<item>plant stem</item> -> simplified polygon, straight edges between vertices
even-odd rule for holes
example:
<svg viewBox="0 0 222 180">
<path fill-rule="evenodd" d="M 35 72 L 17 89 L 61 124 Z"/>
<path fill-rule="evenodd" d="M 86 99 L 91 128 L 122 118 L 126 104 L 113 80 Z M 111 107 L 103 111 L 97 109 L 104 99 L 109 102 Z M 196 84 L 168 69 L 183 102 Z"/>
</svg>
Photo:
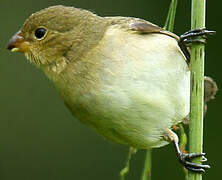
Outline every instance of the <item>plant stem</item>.
<svg viewBox="0 0 222 180">
<path fill-rule="evenodd" d="M 167 17 L 165 24 L 163 28 L 168 31 L 173 32 L 174 26 L 175 16 L 176 14 L 177 0 L 172 0 L 170 6 Z"/>
<path fill-rule="evenodd" d="M 137 149 L 130 147 L 129 150 L 126 161 L 126 165 L 125 166 L 120 172 L 120 180 L 125 180 L 126 177 L 129 172 L 130 168 L 130 163 L 133 153 L 134 155 L 137 151 Z"/>
<path fill-rule="evenodd" d="M 151 149 L 147 150 L 146 149 L 146 154 L 144 168 L 142 173 L 141 180 L 151 180 L 151 160 L 152 156 Z"/>
<path fill-rule="evenodd" d="M 191 71 L 191 86 L 190 90 L 191 94 L 190 99 L 191 100 L 190 105 L 191 109 L 190 110 L 190 121 L 189 144 L 189 148 L 190 152 L 199 153 L 197 152 L 202 152 L 203 140 L 203 109 L 204 103 L 203 105 L 204 81 L 204 44 L 196 44 L 191 46 L 191 61 L 190 65 Z M 204 28 L 205 26 L 205 0 L 192 0 L 191 21 L 191 29 Z M 202 180 L 202 175 L 199 173 L 195 173 L 189 172 L 188 177 L 189 180 Z M 200 164 L 201 162 L 201 158 L 197 158 L 193 161 Z"/>
</svg>

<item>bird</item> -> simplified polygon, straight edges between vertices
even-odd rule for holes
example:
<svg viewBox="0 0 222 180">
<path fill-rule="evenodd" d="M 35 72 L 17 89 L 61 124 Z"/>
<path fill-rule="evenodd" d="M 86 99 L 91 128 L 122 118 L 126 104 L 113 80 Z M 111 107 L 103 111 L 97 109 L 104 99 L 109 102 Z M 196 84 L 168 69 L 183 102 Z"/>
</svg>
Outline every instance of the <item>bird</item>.
<svg viewBox="0 0 222 180">
<path fill-rule="evenodd" d="M 181 122 L 190 114 L 190 81 L 189 50 L 183 45 L 188 36 L 180 37 L 146 20 L 132 17 L 102 17 L 87 10 L 60 5 L 56 5 L 41 10 L 31 15 L 24 23 L 20 30 L 9 40 L 8 49 L 13 52 L 22 52 L 30 62 L 43 71 L 48 78 L 52 81 L 68 108 L 75 117 L 109 140 L 138 149 L 145 149 L 158 148 L 173 142 L 175 147 L 178 159 L 189 171 L 203 172 L 211 166 L 191 162 L 192 158 L 201 157 L 205 160 L 204 153 L 184 153 L 180 151 L 178 138 L 172 127 Z M 197 36 L 207 34 L 202 30 L 190 31 L 191 36 Z"/>
</svg>

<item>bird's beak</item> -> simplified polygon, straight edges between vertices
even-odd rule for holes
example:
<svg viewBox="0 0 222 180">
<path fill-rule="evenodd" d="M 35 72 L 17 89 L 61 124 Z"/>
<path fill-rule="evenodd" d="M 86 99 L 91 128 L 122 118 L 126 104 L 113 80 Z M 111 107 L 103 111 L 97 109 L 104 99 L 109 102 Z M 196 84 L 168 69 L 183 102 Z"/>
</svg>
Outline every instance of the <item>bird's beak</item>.
<svg viewBox="0 0 222 180">
<path fill-rule="evenodd" d="M 21 31 L 18 31 L 9 41 L 9 43 L 7 47 L 7 49 L 11 51 L 12 52 L 27 52 L 29 48 L 29 42 L 25 41 L 24 37 L 22 36 Z"/>
</svg>

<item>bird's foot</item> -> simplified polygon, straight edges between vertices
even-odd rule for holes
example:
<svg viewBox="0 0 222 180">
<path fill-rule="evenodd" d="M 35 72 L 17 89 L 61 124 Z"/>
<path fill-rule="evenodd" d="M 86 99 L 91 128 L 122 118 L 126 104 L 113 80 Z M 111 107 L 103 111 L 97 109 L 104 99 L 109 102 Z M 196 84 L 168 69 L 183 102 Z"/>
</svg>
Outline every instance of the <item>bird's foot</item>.
<svg viewBox="0 0 222 180">
<path fill-rule="evenodd" d="M 205 153 L 185 153 L 181 152 L 179 145 L 179 141 L 178 137 L 176 133 L 169 129 L 167 129 L 164 135 L 164 139 L 170 142 L 173 142 L 179 162 L 187 169 L 194 172 L 201 173 L 205 172 L 205 170 L 210 168 L 210 166 L 208 165 L 204 165 L 192 162 L 191 161 L 195 158 L 202 158 L 201 162 L 205 162 L 208 160 L 205 157 Z"/>
<path fill-rule="evenodd" d="M 201 173 L 205 172 L 205 170 L 210 168 L 210 166 L 208 165 L 204 165 L 196 163 L 190 162 L 193 158 L 201 157 L 202 158 L 201 162 L 205 162 L 208 160 L 205 157 L 205 153 L 188 153 L 190 154 L 184 153 L 179 153 L 178 156 L 178 158 L 181 164 L 183 164 L 184 167 L 189 170 L 195 172 Z"/>
<path fill-rule="evenodd" d="M 217 32 L 216 31 L 212 31 L 205 29 L 207 28 L 203 28 L 201 29 L 197 29 L 191 30 L 187 32 L 186 32 L 182 35 L 181 35 L 179 40 L 179 44 L 182 43 L 188 44 L 193 43 L 206 43 L 207 36 L 212 35 L 213 35 Z M 192 38 L 200 36 L 203 38 L 201 39 L 192 39 Z"/>
<path fill-rule="evenodd" d="M 191 30 L 187 32 L 180 36 L 178 43 L 178 44 L 186 57 L 189 61 L 190 57 L 190 54 L 187 48 L 188 47 L 192 44 L 195 43 L 202 43 L 206 44 L 207 37 L 210 35 L 214 35 L 216 32 L 217 31 L 212 31 L 205 29 L 207 28 L 203 28 L 201 29 L 197 29 Z M 197 37 L 201 36 L 200 37 L 202 38 L 195 38 Z"/>
</svg>

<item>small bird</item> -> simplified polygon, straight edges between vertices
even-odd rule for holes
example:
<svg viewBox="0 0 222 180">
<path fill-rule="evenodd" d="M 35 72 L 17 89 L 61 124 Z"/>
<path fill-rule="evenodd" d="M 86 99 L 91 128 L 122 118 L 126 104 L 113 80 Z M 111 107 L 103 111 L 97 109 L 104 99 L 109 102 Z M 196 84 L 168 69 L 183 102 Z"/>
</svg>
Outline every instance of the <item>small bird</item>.
<svg viewBox="0 0 222 180">
<path fill-rule="evenodd" d="M 67 7 L 59 5 L 47 8 L 33 14 L 27 19 L 20 30 L 13 36 L 9 42 L 8 49 L 14 52 L 23 52 L 29 61 L 34 64 L 44 72 L 48 78 L 54 82 L 55 86 L 62 97 L 66 105 L 75 117 L 95 130 L 109 140 L 139 149 L 144 149 L 157 148 L 173 142 L 180 162 L 189 170 L 199 172 L 203 172 L 210 166 L 189 162 L 196 157 L 201 157 L 205 160 L 204 153 L 192 154 L 185 154 L 181 152 L 178 146 L 178 137 L 172 130 L 172 126 L 179 123 L 189 115 L 190 107 L 190 84 L 189 53 L 183 42 L 189 36 L 185 36 L 181 39 L 176 35 L 161 28 L 147 21 L 138 18 L 126 17 L 101 17 L 89 11 L 72 7 Z M 205 34 L 205 31 L 199 30 L 190 31 L 193 37 Z"/>
</svg>

